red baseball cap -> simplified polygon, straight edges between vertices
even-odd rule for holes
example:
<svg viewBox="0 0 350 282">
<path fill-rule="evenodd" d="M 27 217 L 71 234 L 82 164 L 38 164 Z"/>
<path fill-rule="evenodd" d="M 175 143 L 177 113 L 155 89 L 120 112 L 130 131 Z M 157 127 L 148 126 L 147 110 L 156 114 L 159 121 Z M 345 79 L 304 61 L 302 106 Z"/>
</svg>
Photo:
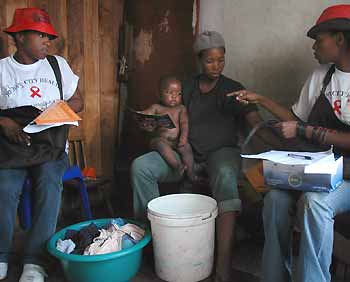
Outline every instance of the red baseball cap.
<svg viewBox="0 0 350 282">
<path fill-rule="evenodd" d="M 55 39 L 58 35 L 54 28 L 51 24 L 48 13 L 43 10 L 38 8 L 19 8 L 21 9 L 16 9 L 14 15 L 12 23 L 9 27 L 3 31 L 9 34 L 27 30 L 32 30 L 44 33 L 50 35 L 50 39 Z"/>
<path fill-rule="evenodd" d="M 342 4 L 341 5 L 337 5 L 329 7 L 324 10 L 314 26 L 308 31 L 307 36 L 315 39 L 316 35 L 321 32 L 334 31 L 350 31 L 350 5 Z"/>
</svg>

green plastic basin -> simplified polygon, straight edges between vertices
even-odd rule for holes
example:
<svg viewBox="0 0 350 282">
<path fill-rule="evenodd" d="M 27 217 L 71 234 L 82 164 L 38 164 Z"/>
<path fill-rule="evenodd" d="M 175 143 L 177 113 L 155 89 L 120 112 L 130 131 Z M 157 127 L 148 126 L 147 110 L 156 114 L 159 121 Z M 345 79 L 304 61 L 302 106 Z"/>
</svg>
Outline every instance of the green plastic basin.
<svg viewBox="0 0 350 282">
<path fill-rule="evenodd" d="M 142 256 L 142 249 L 151 241 L 151 234 L 149 229 L 146 229 L 145 237 L 135 245 L 127 249 L 107 254 L 95 255 L 88 256 L 72 254 L 68 254 L 61 252 L 56 249 L 56 243 L 59 239 L 63 239 L 67 229 L 79 230 L 91 223 L 96 224 L 99 228 L 110 222 L 113 219 L 97 219 L 79 223 L 66 227 L 55 234 L 49 241 L 47 246 L 50 254 L 60 260 L 67 280 L 71 282 L 95 282 L 99 281 L 108 282 L 129 282 L 132 277 L 135 276 L 138 271 L 141 264 Z M 133 223 L 143 227 L 142 224 L 132 220 L 125 220 L 129 223 Z"/>
</svg>

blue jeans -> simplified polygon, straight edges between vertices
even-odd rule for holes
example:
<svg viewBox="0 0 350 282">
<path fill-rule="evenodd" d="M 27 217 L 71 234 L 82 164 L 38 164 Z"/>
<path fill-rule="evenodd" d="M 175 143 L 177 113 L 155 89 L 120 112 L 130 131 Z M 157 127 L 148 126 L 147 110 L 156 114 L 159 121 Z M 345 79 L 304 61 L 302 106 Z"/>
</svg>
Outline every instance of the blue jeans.
<svg viewBox="0 0 350 282">
<path fill-rule="evenodd" d="M 47 162 L 41 165 L 34 166 L 27 169 L 0 169 L 0 205 L 1 209 L 0 218 L 0 262 L 7 262 L 11 248 L 18 204 L 25 179 L 30 176 L 32 180 L 34 201 L 33 202 L 33 211 L 32 226 L 29 231 L 28 238 L 24 251 L 23 263 L 42 264 L 42 258 L 45 253 L 45 246 L 46 242 L 55 232 L 61 198 L 62 184 L 62 177 L 68 165 L 68 160 L 66 155 L 62 160 Z"/>
<path fill-rule="evenodd" d="M 146 217 L 146 211 L 148 202 L 160 195 L 159 190 L 158 183 L 180 182 L 181 178 L 177 170 L 172 169 L 165 161 L 158 152 L 153 151 L 135 159 L 132 164 L 131 169 L 131 182 L 133 190 L 133 200 L 135 217 L 141 220 L 145 221 Z M 237 177 L 240 167 L 240 157 L 238 148 L 225 147 L 209 154 L 207 161 L 207 170 L 213 197 L 218 203 L 219 213 L 231 211 L 238 211 L 242 208 L 237 188 Z"/>
<path fill-rule="evenodd" d="M 265 196 L 263 215 L 265 235 L 265 245 L 264 245 L 262 266 L 263 282 L 283 282 L 292 281 L 291 272 L 291 242 L 292 230 L 295 222 L 300 229 L 301 234 L 299 254 L 295 276 L 293 282 L 331 282 L 331 276 L 329 270 L 331 262 L 333 246 L 333 232 L 334 218 L 336 215 L 350 210 L 350 182 L 346 181 L 336 190 L 330 193 L 310 192 L 299 194 L 295 192 L 280 190 L 272 190 Z"/>
</svg>

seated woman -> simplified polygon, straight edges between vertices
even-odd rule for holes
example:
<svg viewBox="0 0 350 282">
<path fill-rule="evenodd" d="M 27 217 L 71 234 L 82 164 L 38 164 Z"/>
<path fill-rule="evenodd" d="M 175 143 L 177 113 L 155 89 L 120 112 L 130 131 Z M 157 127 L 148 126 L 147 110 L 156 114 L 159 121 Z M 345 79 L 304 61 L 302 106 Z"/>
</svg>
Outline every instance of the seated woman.
<svg viewBox="0 0 350 282">
<path fill-rule="evenodd" d="M 191 80 L 183 85 L 182 93 L 183 101 L 187 109 L 189 122 L 189 131 L 188 140 L 193 149 L 195 161 L 200 162 L 205 162 L 210 184 L 212 195 L 218 203 L 219 213 L 217 221 L 217 243 L 216 281 L 231 281 L 231 263 L 235 221 L 237 213 L 241 210 L 241 202 L 237 189 L 237 176 L 240 166 L 240 153 L 237 143 L 239 126 L 246 121 L 251 127 L 261 121 L 255 105 L 243 105 L 232 97 L 226 97 L 228 93 L 244 89 L 240 83 L 222 75 L 225 64 L 225 43 L 223 37 L 216 31 L 206 31 L 198 36 L 194 45 L 194 49 L 198 57 L 202 72 Z M 158 183 L 179 181 L 182 176 L 178 169 L 173 169 L 161 156 L 156 150 L 134 159 L 131 170 L 131 180 L 134 196 L 134 212 L 137 219 L 145 220 L 147 203 L 151 200 L 159 196 Z"/>
<path fill-rule="evenodd" d="M 306 82 L 301 92 L 299 99 L 290 111 L 270 99 L 248 91 L 239 91 L 233 95 L 244 104 L 259 104 L 268 110 L 282 121 L 279 125 L 285 138 L 299 137 L 314 146 L 333 145 L 336 153 L 348 157 L 350 153 L 350 20 L 350 5 L 338 5 L 327 8 L 322 14 L 315 25 L 309 31 L 307 35 L 316 41 L 313 46 L 315 57 L 321 65 L 315 69 Z M 263 281 L 267 282 L 276 281 L 283 282 L 291 281 L 291 257 L 290 248 L 293 219 L 293 215 L 297 215 L 301 230 L 301 236 L 296 274 L 293 280 L 297 282 L 310 281 L 327 282 L 331 281 L 331 276 L 329 271 L 332 258 L 334 217 L 339 214 L 350 210 L 350 182 L 345 180 L 338 189 L 330 193 L 310 192 L 299 194 L 290 191 L 272 190 L 265 198 L 263 215 L 265 232 L 265 244 L 263 254 Z"/>
</svg>

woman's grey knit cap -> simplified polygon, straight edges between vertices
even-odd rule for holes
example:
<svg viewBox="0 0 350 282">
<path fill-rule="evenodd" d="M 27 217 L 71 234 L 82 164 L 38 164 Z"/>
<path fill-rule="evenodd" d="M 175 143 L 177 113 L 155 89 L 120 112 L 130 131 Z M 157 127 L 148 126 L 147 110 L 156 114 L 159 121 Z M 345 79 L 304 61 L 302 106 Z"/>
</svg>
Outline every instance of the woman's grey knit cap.
<svg viewBox="0 0 350 282">
<path fill-rule="evenodd" d="M 197 54 L 203 50 L 214 48 L 218 48 L 222 47 L 225 48 L 225 43 L 224 39 L 220 33 L 215 31 L 205 31 L 200 34 L 197 37 L 194 44 L 194 50 L 196 54 Z"/>
</svg>

